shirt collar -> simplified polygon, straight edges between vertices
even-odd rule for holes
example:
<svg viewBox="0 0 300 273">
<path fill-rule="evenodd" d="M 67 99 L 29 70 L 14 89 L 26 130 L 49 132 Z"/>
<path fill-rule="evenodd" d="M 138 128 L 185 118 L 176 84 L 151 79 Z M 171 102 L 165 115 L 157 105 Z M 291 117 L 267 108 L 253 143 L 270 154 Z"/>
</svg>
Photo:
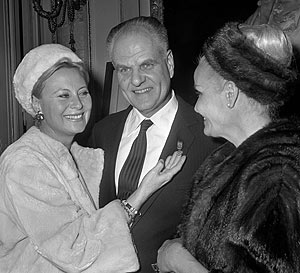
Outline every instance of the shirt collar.
<svg viewBox="0 0 300 273">
<path fill-rule="evenodd" d="M 175 95 L 174 91 L 172 89 L 172 93 L 171 98 L 164 107 L 163 107 L 157 112 L 153 115 L 150 118 L 154 125 L 158 127 L 159 128 L 164 128 L 173 121 L 177 111 L 178 107 L 178 102 Z M 140 124 L 144 119 L 149 119 L 144 116 L 135 108 L 133 108 L 128 117 L 127 121 L 127 132 L 124 134 L 129 135 L 137 129 Z"/>
</svg>

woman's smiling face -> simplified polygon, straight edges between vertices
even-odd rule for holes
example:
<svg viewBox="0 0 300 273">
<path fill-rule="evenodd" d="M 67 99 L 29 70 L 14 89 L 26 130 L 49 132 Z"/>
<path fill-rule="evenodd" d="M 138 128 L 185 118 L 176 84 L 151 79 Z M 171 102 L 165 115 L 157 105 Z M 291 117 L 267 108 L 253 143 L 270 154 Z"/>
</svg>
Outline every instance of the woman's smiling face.
<svg viewBox="0 0 300 273">
<path fill-rule="evenodd" d="M 53 138 L 65 144 L 71 143 L 75 134 L 82 132 L 85 128 L 89 119 L 92 105 L 91 97 L 88 90 L 86 81 L 80 73 L 78 69 L 74 68 L 60 68 L 55 72 L 46 80 L 42 91 L 41 96 L 38 100 L 39 106 L 45 117 L 40 127 L 41 131 Z"/>
<path fill-rule="evenodd" d="M 198 99 L 195 106 L 195 111 L 202 115 L 204 119 L 204 124 L 205 126 L 204 131 L 205 135 L 209 136 L 218 137 L 223 136 L 226 129 L 226 117 L 225 112 L 226 103 L 224 103 L 223 95 L 222 90 L 224 85 L 224 81 L 209 65 L 204 57 L 202 57 L 195 71 L 194 76 L 194 86 L 198 95 Z"/>
</svg>

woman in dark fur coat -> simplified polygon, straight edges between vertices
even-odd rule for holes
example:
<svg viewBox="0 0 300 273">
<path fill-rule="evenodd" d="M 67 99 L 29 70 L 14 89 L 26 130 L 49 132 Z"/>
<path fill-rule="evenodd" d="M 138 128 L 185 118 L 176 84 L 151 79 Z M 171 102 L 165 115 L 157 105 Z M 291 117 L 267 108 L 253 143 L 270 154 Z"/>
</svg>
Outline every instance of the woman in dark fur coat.
<svg viewBox="0 0 300 273">
<path fill-rule="evenodd" d="M 195 88 L 200 95 L 194 109 L 204 117 L 206 135 L 225 138 L 229 141 L 219 148 L 205 161 L 196 174 L 194 187 L 179 230 L 180 238 L 166 241 L 158 252 L 158 266 L 161 272 L 192 273 L 210 272 L 247 273 L 300 273 L 300 123 L 296 120 L 279 118 L 279 114 L 292 92 L 292 87 L 296 80 L 296 72 L 291 68 L 292 50 L 290 41 L 281 30 L 267 25 L 251 26 L 228 23 L 204 44 L 204 51 L 194 75 Z"/>
</svg>

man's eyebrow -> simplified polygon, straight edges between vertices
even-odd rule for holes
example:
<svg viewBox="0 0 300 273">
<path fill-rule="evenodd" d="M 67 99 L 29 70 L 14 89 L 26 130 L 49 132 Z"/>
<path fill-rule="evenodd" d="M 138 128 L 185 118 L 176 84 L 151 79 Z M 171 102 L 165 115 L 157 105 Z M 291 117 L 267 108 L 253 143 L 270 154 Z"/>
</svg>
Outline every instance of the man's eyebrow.
<svg viewBox="0 0 300 273">
<path fill-rule="evenodd" d="M 149 59 L 145 59 L 144 62 L 143 60 L 141 64 L 146 63 L 150 63 L 148 62 L 153 63 L 158 63 L 160 62 L 156 59 L 150 58 Z"/>
<path fill-rule="evenodd" d="M 142 64 L 149 63 L 158 64 L 159 62 L 159 60 L 153 58 L 149 58 L 144 60 L 138 65 L 144 65 Z M 112 63 L 113 65 L 116 70 L 120 68 L 129 68 L 131 67 L 124 64 L 115 64 L 113 61 Z"/>
<path fill-rule="evenodd" d="M 116 70 L 120 68 L 130 68 L 128 66 L 121 64 L 114 64 L 114 67 Z"/>
</svg>

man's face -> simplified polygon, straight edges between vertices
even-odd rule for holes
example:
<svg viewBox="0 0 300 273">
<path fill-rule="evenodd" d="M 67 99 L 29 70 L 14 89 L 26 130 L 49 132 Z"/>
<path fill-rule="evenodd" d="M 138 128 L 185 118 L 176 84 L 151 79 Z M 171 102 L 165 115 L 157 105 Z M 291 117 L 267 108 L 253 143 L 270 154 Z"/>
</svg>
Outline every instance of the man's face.
<svg viewBox="0 0 300 273">
<path fill-rule="evenodd" d="M 112 49 L 112 60 L 117 72 L 119 85 L 125 97 L 131 105 L 137 109 L 142 114 L 146 117 L 150 117 L 165 105 L 171 97 L 170 88 L 170 80 L 173 76 L 174 68 L 172 52 L 162 53 L 155 39 L 151 38 L 151 35 L 147 35 L 143 33 L 138 32 L 122 35 L 116 39 Z"/>
</svg>

